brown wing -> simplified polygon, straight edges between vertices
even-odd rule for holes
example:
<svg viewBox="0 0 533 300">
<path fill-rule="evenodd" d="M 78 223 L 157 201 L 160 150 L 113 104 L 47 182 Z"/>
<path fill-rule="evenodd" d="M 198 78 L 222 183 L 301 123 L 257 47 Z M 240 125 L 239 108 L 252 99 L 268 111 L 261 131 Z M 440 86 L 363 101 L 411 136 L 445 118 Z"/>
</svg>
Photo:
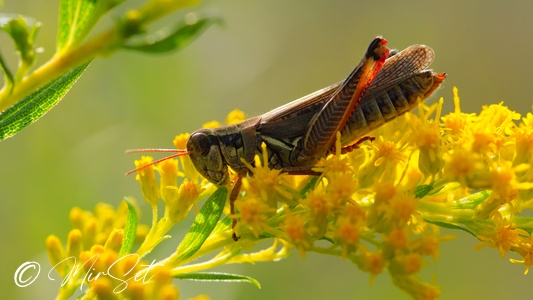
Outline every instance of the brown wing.
<svg viewBox="0 0 533 300">
<path fill-rule="evenodd" d="M 427 68 L 433 62 L 435 54 L 433 50 L 429 47 L 425 45 L 413 45 L 394 55 L 388 58 L 366 93 L 364 97 L 371 97 L 375 94 L 382 93 L 394 86 Z"/>
<path fill-rule="evenodd" d="M 274 109 L 262 115 L 257 131 L 263 134 L 273 136 L 280 138 L 288 138 L 302 136 L 307 130 L 307 126 L 311 119 L 340 87 L 343 81 L 341 81 Z M 434 58 L 434 52 L 430 47 L 423 45 L 413 45 L 388 58 L 372 83 L 361 101 L 383 92 L 427 68 L 432 62 Z"/>
<path fill-rule="evenodd" d="M 304 133 L 311 118 L 321 109 L 324 104 L 337 90 L 342 83 L 343 82 L 339 82 L 281 106 L 268 112 L 261 116 L 261 120 L 256 131 L 266 135 L 272 135 L 277 136 L 281 131 L 283 137 L 295 137 L 300 136 Z"/>
</svg>

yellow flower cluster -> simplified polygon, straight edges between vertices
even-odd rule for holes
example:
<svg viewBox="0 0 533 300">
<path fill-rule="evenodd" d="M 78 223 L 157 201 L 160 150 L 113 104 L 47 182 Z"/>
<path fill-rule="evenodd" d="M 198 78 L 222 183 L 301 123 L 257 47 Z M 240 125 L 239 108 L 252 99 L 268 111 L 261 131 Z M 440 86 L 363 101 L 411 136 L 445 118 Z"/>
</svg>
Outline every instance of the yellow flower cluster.
<svg viewBox="0 0 533 300">
<path fill-rule="evenodd" d="M 51 234 L 46 241 L 49 259 L 52 267 L 61 276 L 61 286 L 57 299 L 67 299 L 81 290 L 86 291 L 81 299 L 179 299 L 179 290 L 171 284 L 172 279 L 169 267 L 151 265 L 136 254 L 119 255 L 124 236 L 124 229 L 128 208 L 124 201 L 116 211 L 107 204 L 98 204 L 93 212 L 85 211 L 79 208 L 72 208 L 70 218 L 74 228 L 69 232 L 65 248 L 59 238 Z M 148 232 L 148 227 L 144 225 L 138 225 L 136 231 L 136 242 L 144 241 Z"/>
<path fill-rule="evenodd" d="M 202 224 L 210 224 L 209 215 L 198 214 L 192 228 L 173 254 L 156 262 L 163 267 L 161 273 L 174 277 L 193 278 L 197 272 L 225 264 L 277 260 L 287 257 L 289 249 L 296 248 L 303 257 L 309 252 L 339 256 L 351 262 L 370 275 L 370 280 L 387 271 L 393 283 L 417 299 L 436 299 L 440 292 L 438 286 L 424 282 L 416 276 L 424 266 L 439 257 L 439 243 L 454 237 L 440 234 L 439 227 L 454 228 L 469 232 L 481 241 L 479 248 L 486 245 L 497 249 L 502 257 L 511 251 L 521 255 L 522 260 L 510 260 L 528 267 L 533 266 L 533 218 L 518 215 L 533 208 L 533 113 L 523 117 L 500 104 L 487 106 L 478 115 L 461 113 L 459 98 L 454 88 L 455 111 L 441 117 L 442 100 L 431 106 L 420 104 L 417 114 L 409 113 L 372 132 L 375 141 L 362 143 L 353 151 L 343 155 L 340 141 L 334 146 L 337 151 L 312 169 L 321 176 L 294 176 L 269 168 L 267 147 L 262 144 L 262 152 L 251 163 L 243 162 L 251 175 L 242 180 L 242 187 L 235 203 L 235 214 L 225 207 L 227 217 L 211 228 L 205 229 Z M 210 197 L 205 205 L 220 191 L 232 188 L 238 174 L 232 173 L 227 187 L 215 187 L 197 172 L 188 156 L 180 156 L 179 160 L 169 159 L 153 165 L 151 157 L 143 157 L 135 163 L 143 197 L 152 208 L 153 222 L 149 230 L 138 227 L 140 245 L 135 253 L 141 257 L 150 252 L 166 238 L 171 227 L 183 221 L 197 201 Z M 71 232 L 66 252 L 87 260 L 95 253 L 109 253 L 107 262 L 115 261 L 121 238 L 120 228 L 124 227 L 124 219 L 114 218 L 108 223 L 73 216 L 86 214 L 74 209 L 71 217 L 76 229 Z M 55 236 L 48 241 L 52 266 L 66 255 Z M 254 252 L 244 252 L 266 238 L 274 240 L 272 247 Z M 229 114 L 226 124 L 234 124 L 244 119 L 244 114 L 236 110 Z M 189 135 L 183 133 L 175 138 L 174 145 L 179 149 L 184 149 Z M 234 275 L 209 275 L 212 280 L 244 280 Z M 161 199 L 165 209 L 164 216 L 160 218 L 157 211 Z M 231 239 L 233 230 L 241 238 L 237 243 Z M 204 127 L 219 127 L 219 122 L 209 122 Z M 106 289 L 118 288 L 118 282 L 107 284 Z M 94 293 L 105 288 L 92 288 L 96 283 L 88 283 Z M 236 228 L 231 228 L 231 219 L 237 219 Z M 64 278 L 68 269 L 57 269 Z M 191 262 L 206 257 L 206 261 L 194 264 Z M 79 249 L 90 249 L 84 256 Z M 147 273 L 136 269 L 138 275 Z M 161 292 L 163 288 L 151 288 Z"/>
<path fill-rule="evenodd" d="M 387 270 L 393 278 L 394 283 L 418 299 L 434 299 L 439 293 L 438 287 L 420 281 L 416 276 L 428 258 L 433 260 L 439 257 L 438 243 L 454 237 L 440 235 L 437 225 L 469 231 L 485 244 L 498 249 L 503 257 L 509 250 L 521 255 L 524 260 L 510 260 L 530 267 L 533 263 L 532 219 L 516 216 L 524 210 L 532 208 L 533 184 L 533 116 L 530 112 L 524 119 L 501 104 L 484 106 L 479 115 L 461 113 L 457 89 L 454 89 L 455 111 L 441 118 L 442 99 L 432 106 L 420 105 L 418 114 L 408 114 L 373 132 L 377 140 L 362 145 L 360 149 L 344 155 L 340 154 L 340 144 L 335 147 L 339 151 L 314 168 L 323 175 L 318 180 L 289 175 L 268 168 L 266 148 L 250 168 L 253 175 L 245 180 L 240 198 L 236 202 L 238 224 L 236 230 L 243 239 L 275 237 L 298 249 L 302 256 L 309 251 L 337 255 L 350 260 L 373 277 Z M 325 247 L 321 246 L 324 240 L 330 243 Z"/>
</svg>

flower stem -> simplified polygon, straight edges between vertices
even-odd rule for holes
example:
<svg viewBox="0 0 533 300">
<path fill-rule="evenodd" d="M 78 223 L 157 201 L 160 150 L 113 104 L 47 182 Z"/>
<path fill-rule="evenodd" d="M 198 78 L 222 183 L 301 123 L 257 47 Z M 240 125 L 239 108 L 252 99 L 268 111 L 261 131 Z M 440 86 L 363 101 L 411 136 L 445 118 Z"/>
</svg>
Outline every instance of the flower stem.
<svg viewBox="0 0 533 300">
<path fill-rule="evenodd" d="M 9 95 L 0 95 L 0 111 L 2 111 L 19 101 L 47 83 L 65 73 L 71 69 L 82 64 L 90 61 L 105 48 L 112 48 L 120 43 L 116 28 L 111 29 L 102 33 L 75 49 L 55 56 L 29 75 L 22 79 L 21 83 L 14 87 Z"/>
<path fill-rule="evenodd" d="M 138 9 L 128 12 L 122 24 L 118 23 L 111 28 L 97 35 L 88 41 L 73 49 L 67 48 L 67 51 L 58 51 L 53 57 L 30 74 L 22 79 L 19 84 L 15 84 L 12 89 L 2 89 L 0 92 L 0 113 L 22 99 L 53 80 L 64 74 L 73 68 L 89 62 L 97 56 L 103 54 L 109 54 L 118 49 L 124 40 L 134 33 L 125 31 L 123 26 L 129 25 L 140 28 L 172 12 L 185 6 L 196 4 L 197 0 L 190 1 L 149 1 Z M 141 19 L 132 18 L 132 16 L 142 16 Z"/>
</svg>

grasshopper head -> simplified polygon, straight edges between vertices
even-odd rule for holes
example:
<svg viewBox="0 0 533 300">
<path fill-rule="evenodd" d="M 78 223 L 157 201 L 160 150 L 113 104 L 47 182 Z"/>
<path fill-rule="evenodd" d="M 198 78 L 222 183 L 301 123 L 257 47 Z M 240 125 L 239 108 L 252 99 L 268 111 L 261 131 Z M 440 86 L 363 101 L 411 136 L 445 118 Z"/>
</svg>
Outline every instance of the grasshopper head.
<svg viewBox="0 0 533 300">
<path fill-rule="evenodd" d="M 212 129 L 200 129 L 191 134 L 187 142 L 187 151 L 195 167 L 200 174 L 211 182 L 217 185 L 222 185 L 226 183 L 228 179 L 228 168 L 222 155 L 218 138 Z"/>
</svg>

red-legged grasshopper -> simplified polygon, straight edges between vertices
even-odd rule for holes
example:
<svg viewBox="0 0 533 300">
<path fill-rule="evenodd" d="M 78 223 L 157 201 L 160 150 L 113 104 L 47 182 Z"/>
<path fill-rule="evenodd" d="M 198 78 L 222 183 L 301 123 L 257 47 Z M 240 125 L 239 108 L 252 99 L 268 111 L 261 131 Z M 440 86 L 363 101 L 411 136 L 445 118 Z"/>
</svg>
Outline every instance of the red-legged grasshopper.
<svg viewBox="0 0 533 300">
<path fill-rule="evenodd" d="M 378 37 L 372 41 L 360 63 L 344 81 L 337 83 L 277 108 L 263 115 L 251 118 L 237 124 L 211 129 L 200 129 L 190 135 L 186 150 L 171 150 L 179 153 L 155 162 L 181 155 L 189 155 L 195 167 L 201 175 L 214 184 L 221 185 L 227 184 L 229 179 L 228 166 L 239 174 L 230 196 L 231 215 L 235 215 L 233 204 L 239 194 L 242 180 L 250 171 L 242 161 L 254 164 L 254 156 L 261 153 L 261 144 L 266 143 L 269 168 L 280 169 L 290 174 L 303 174 L 318 175 L 312 169 L 320 159 L 325 157 L 334 150 L 337 132 L 341 132 L 341 143 L 343 152 L 353 151 L 361 140 L 367 139 L 366 134 L 387 122 L 411 110 L 428 97 L 436 90 L 445 78 L 446 74 L 424 69 L 430 65 L 434 57 L 433 49 L 423 45 L 413 45 L 398 53 L 389 53 L 385 39 Z M 138 149 L 129 152 L 166 151 L 161 149 Z M 238 239 L 234 232 L 233 239 Z M 234 217 L 233 226 L 237 223 Z"/>
</svg>

